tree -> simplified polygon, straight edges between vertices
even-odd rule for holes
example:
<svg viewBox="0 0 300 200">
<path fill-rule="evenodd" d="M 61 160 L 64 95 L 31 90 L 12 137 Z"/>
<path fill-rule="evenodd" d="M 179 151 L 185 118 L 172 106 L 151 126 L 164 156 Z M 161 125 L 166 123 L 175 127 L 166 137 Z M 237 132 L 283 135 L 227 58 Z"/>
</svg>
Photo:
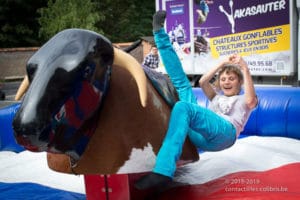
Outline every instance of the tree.
<svg viewBox="0 0 300 200">
<path fill-rule="evenodd" d="M 43 39 L 47 40 L 54 35 L 64 29 L 71 28 L 78 28 L 87 29 L 98 32 L 98 33 L 102 33 L 102 30 L 97 28 L 95 24 L 104 18 L 96 11 L 97 5 L 89 0 L 79 0 L 81 1 L 75 0 L 48 0 L 48 7 L 42 8 L 37 11 L 42 15 L 38 20 L 41 27 L 39 32 L 39 36 Z"/>
<path fill-rule="evenodd" d="M 105 36 L 109 38 L 112 42 L 129 42 L 134 41 L 143 36 L 147 36 L 152 35 L 152 16 L 155 11 L 155 1 L 147 0 L 129 0 L 125 1 L 121 0 L 98 0 L 99 4 L 98 3 L 99 7 L 98 11 L 104 16 L 104 20 L 99 21 L 97 24 L 98 27 L 103 30 Z"/>
<path fill-rule="evenodd" d="M 13 47 L 39 46 L 41 42 L 38 37 L 38 33 L 39 27 L 37 20 L 39 16 L 37 12 L 36 12 L 38 8 L 45 6 L 47 4 L 47 0 L 0 0 L 0 47 L 4 48 Z"/>
<path fill-rule="evenodd" d="M 130 42 L 135 41 L 142 36 L 147 36 L 152 35 L 152 16 L 155 10 L 155 1 L 149 0 L 61 0 L 0 0 L 0 47 L 19 47 L 40 46 L 56 33 L 67 28 L 82 28 L 92 30 L 102 34 L 109 38 L 113 42 Z"/>
<path fill-rule="evenodd" d="M 39 10 L 41 17 L 39 20 L 41 27 L 40 32 L 40 36 L 45 39 L 52 36 L 61 30 L 68 28 L 83 28 L 95 31 L 104 35 L 109 38 L 113 42 L 129 42 L 137 40 L 142 36 L 152 35 L 152 16 L 155 10 L 155 4 L 153 1 L 143 0 L 95 0 L 91 2 L 91 0 L 80 0 L 82 1 L 74 0 L 49 0 L 47 8 L 43 8 Z"/>
</svg>

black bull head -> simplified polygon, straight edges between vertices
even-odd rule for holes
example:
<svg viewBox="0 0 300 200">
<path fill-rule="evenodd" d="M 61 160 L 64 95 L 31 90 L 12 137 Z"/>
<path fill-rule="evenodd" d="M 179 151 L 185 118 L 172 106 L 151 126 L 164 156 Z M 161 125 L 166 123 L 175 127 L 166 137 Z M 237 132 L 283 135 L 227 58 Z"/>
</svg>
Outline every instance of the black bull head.
<svg viewBox="0 0 300 200">
<path fill-rule="evenodd" d="M 114 49 L 109 40 L 100 35 L 90 31 L 78 29 L 68 29 L 57 34 L 44 45 L 31 57 L 26 66 L 27 74 L 30 86 L 16 115 L 13 122 L 13 127 L 17 141 L 27 149 L 33 151 L 45 151 L 57 153 L 64 153 L 69 155 L 76 160 L 81 156 L 95 128 L 91 122 L 95 117 L 108 88 L 112 63 L 119 61 L 114 60 Z"/>
</svg>

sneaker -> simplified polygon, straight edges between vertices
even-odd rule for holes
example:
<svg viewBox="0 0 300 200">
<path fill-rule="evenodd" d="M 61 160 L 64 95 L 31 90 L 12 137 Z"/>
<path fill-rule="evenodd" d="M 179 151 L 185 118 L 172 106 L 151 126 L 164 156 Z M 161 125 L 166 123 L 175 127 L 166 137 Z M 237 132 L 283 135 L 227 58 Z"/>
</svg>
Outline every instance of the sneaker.
<svg viewBox="0 0 300 200">
<path fill-rule="evenodd" d="M 159 30 L 163 27 L 164 27 L 164 24 L 166 16 L 166 11 L 157 11 L 153 16 L 153 24 L 152 22 L 153 27 L 153 31 L 155 32 Z"/>
<path fill-rule="evenodd" d="M 171 182 L 172 180 L 170 177 L 162 175 L 157 173 L 152 172 L 148 174 L 144 176 L 143 176 L 135 182 L 134 186 L 135 188 L 140 190 L 144 190 L 152 188 L 162 187 Z"/>
</svg>

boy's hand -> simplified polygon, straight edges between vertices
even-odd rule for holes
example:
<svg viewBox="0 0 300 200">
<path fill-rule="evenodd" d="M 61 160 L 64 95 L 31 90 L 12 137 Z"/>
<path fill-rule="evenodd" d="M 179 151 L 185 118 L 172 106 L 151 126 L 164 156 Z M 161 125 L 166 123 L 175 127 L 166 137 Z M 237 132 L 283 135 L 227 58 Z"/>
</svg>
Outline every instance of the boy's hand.
<svg viewBox="0 0 300 200">
<path fill-rule="evenodd" d="M 243 58 L 241 58 L 243 57 L 237 54 L 234 54 L 230 56 L 229 59 L 231 62 L 240 66 L 241 70 L 245 70 L 246 69 L 247 71 L 248 67 L 247 64 Z"/>
</svg>

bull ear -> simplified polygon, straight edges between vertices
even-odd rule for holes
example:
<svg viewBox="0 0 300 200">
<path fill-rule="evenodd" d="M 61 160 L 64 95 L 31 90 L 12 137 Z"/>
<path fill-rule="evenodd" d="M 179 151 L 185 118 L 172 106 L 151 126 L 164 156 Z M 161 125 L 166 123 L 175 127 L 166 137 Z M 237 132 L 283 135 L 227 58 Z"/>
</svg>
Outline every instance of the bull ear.
<svg viewBox="0 0 300 200">
<path fill-rule="evenodd" d="M 23 80 L 20 86 L 17 91 L 16 95 L 15 96 L 15 100 L 18 101 L 19 101 L 27 90 L 29 86 L 29 83 L 28 76 L 26 75 Z"/>
<path fill-rule="evenodd" d="M 130 55 L 124 52 L 124 51 L 117 48 L 114 48 L 114 60 L 113 64 L 122 67 L 131 73 L 135 80 L 137 84 L 139 92 L 140 101 L 142 106 L 145 107 L 146 107 L 147 101 L 147 79 L 145 73 L 142 68 L 140 64 Z"/>
</svg>

